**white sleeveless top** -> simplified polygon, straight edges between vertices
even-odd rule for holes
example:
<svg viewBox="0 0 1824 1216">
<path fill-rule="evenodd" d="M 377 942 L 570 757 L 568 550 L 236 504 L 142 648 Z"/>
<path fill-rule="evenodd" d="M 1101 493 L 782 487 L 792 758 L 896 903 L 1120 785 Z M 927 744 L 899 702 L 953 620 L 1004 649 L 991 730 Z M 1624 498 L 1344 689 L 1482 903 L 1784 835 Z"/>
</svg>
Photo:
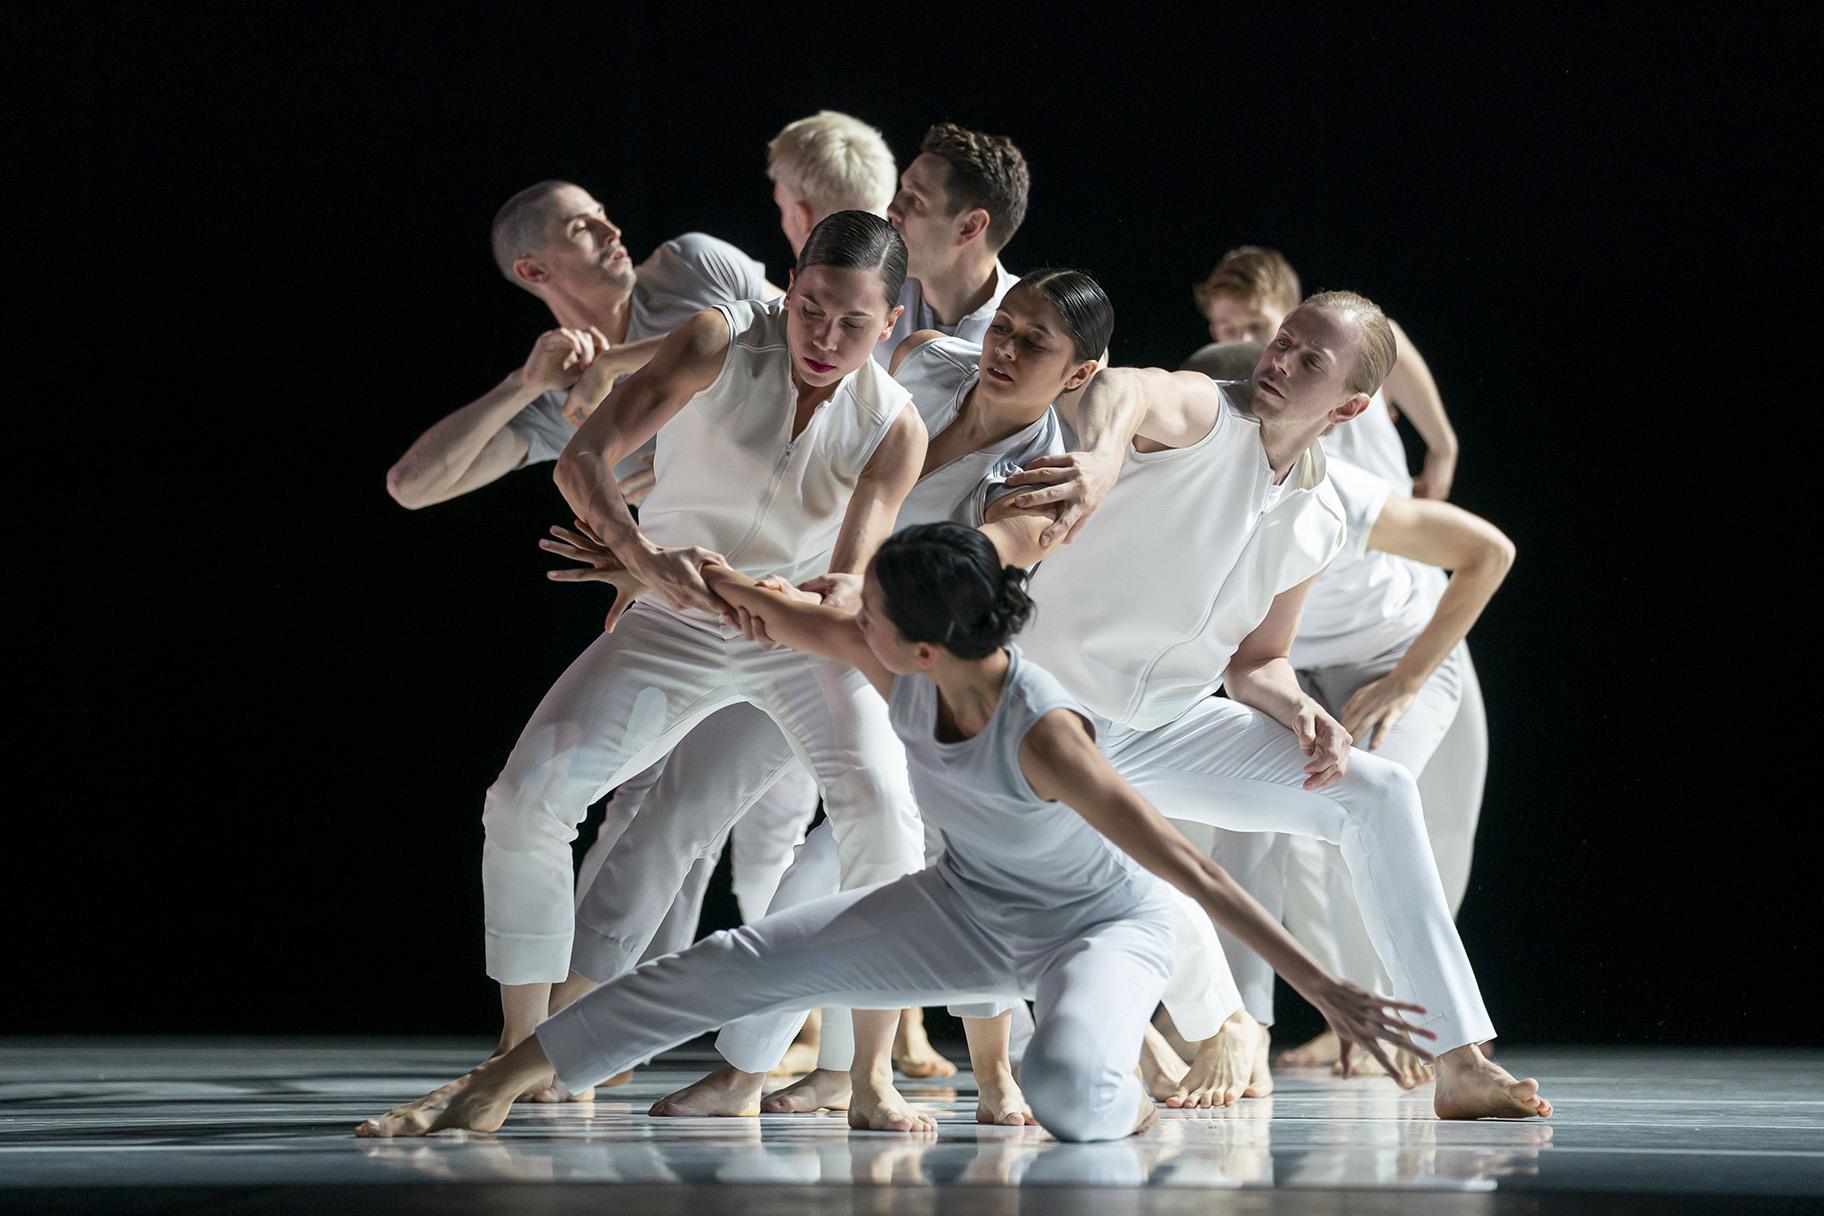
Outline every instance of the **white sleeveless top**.
<svg viewBox="0 0 1824 1216">
<path fill-rule="evenodd" d="M 755 578 L 777 572 L 795 583 L 825 572 L 857 480 L 910 395 L 871 359 L 842 379 L 795 440 L 790 433 L 797 402 L 783 300 L 718 305 L 732 338 L 718 377 L 662 427 L 657 437 L 655 486 L 639 511 L 641 531 L 666 547 L 696 545 L 722 553 L 731 567 Z"/>
<path fill-rule="evenodd" d="M 1025 651 L 1098 715 L 1118 725 L 1147 730 L 1167 724 L 1215 691 L 1238 645 L 1263 621 L 1275 597 L 1321 571 L 1345 542 L 1344 511 L 1327 482 L 1322 448 L 1315 444 L 1302 455 L 1276 496 L 1257 421 L 1243 411 L 1247 382 L 1218 382 L 1223 404 L 1211 432 L 1189 447 L 1145 454 L 1130 447 L 1121 475 L 1102 506 L 1072 545 L 1056 547 L 1039 567 L 1031 588 L 1038 612 L 1022 638 Z"/>
<path fill-rule="evenodd" d="M 1018 492 L 1022 487 L 1006 487 L 1005 480 L 1037 456 L 1063 454 L 1062 432 L 1055 411 L 1049 409 L 1028 426 L 998 442 L 956 458 L 925 474 L 908 494 L 896 522 L 896 528 L 947 520 L 973 527 L 982 526 L 988 506 L 1005 495 Z M 940 338 L 917 347 L 902 360 L 895 379 L 909 391 L 933 441 L 957 419 L 966 398 L 979 380 L 980 344 L 955 338 Z"/>
<path fill-rule="evenodd" d="M 1347 529 L 1346 545 L 1312 587 L 1290 656 L 1293 667 L 1303 670 L 1369 662 L 1408 648 L 1431 621 L 1435 598 L 1420 577 L 1420 568 L 1410 561 L 1368 548 L 1369 537 L 1384 505 L 1396 491 L 1389 482 L 1338 458 L 1328 462 L 1328 480 L 1343 507 Z"/>
<path fill-rule="evenodd" d="M 1403 443 L 1383 395 L 1378 390 L 1371 399 L 1369 407 L 1357 417 L 1333 429 L 1322 441 L 1326 454 L 1346 462 L 1388 482 L 1401 497 L 1410 497 L 1412 477 Z"/>
</svg>

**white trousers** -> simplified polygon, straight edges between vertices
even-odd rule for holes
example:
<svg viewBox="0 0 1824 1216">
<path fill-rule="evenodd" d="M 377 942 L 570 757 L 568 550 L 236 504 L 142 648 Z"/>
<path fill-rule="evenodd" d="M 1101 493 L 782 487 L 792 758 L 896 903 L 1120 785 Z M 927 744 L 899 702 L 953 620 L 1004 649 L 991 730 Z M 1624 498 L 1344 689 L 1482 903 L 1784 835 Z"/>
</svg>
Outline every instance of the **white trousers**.
<svg viewBox="0 0 1824 1216">
<path fill-rule="evenodd" d="M 845 885 L 858 888 L 915 871 L 922 862 L 922 836 L 901 746 L 891 729 L 885 703 L 858 671 L 833 661 L 787 650 L 765 651 L 729 627 L 700 624 L 643 602 L 630 609 L 613 632 L 601 634 L 566 670 L 539 705 L 486 799 L 483 865 L 488 974 L 502 984 L 560 982 L 570 971 L 574 920 L 571 844 L 588 806 L 610 789 L 651 765 L 718 708 L 744 701 L 765 709 L 816 778 L 835 831 Z M 634 815 L 629 831 L 647 816 Z"/>
<path fill-rule="evenodd" d="M 1211 856 L 1234 863 L 1237 880 L 1274 915 L 1282 917 L 1288 929 L 1328 970 L 1374 991 L 1387 993 L 1393 980 L 1381 965 L 1354 899 L 1340 848 L 1315 838 L 1280 835 L 1265 837 L 1219 833 Z M 1380 747 L 1369 753 L 1360 741 L 1351 762 L 1366 754 L 1396 763 L 1418 779 L 1455 718 L 1461 701 L 1461 651 L 1448 655 Z M 1343 707 L 1359 688 L 1387 674 L 1398 664 L 1399 651 L 1368 662 L 1299 671 L 1300 684 L 1334 717 L 1340 718 Z M 1275 1019 L 1273 977 L 1269 966 L 1251 950 L 1224 936 L 1249 1014 L 1270 1026 Z M 1436 841 L 1431 807 L 1424 808 L 1428 841 Z M 1446 903 L 1454 917 L 1455 907 L 1446 884 Z M 1443 863 L 1434 851 L 1442 882 Z"/>
<path fill-rule="evenodd" d="M 746 1015 L 802 1011 L 827 1000 L 862 1009 L 993 1000 L 1010 991 L 1035 998 L 1036 1028 L 1022 1065 L 1021 1086 L 1040 1124 L 1062 1141 L 1115 1139 L 1131 1132 L 1143 1094 L 1135 1069 L 1145 1022 L 1164 987 L 1171 957 L 1172 921 L 1162 901 L 1139 915 L 1104 922 L 1079 935 L 1019 950 L 984 929 L 934 868 L 891 883 L 817 900 L 735 930 L 718 932 L 682 953 L 650 961 L 601 987 L 546 1021 L 536 1032 L 561 1081 L 582 1089 L 706 1031 Z M 730 1061 L 748 1072 L 765 1070 L 766 1059 Z"/>
<path fill-rule="evenodd" d="M 572 969 L 600 982 L 631 968 L 636 962 L 686 948 L 695 941 L 705 892 L 724 847 L 733 844 L 733 891 L 744 923 L 763 917 L 817 806 L 817 783 L 768 715 L 752 705 L 738 704 L 713 713 L 661 761 L 617 789 L 578 873 Z M 705 834 L 705 826 L 721 825 L 716 835 Z"/>
<path fill-rule="evenodd" d="M 1218 838 L 1218 858 L 1244 886 L 1256 877 L 1248 873 L 1271 853 L 1270 832 L 1309 836 L 1339 846 L 1367 933 L 1392 981 L 1390 995 L 1425 1006 L 1427 1012 L 1411 1020 L 1437 1033 L 1437 1051 L 1492 1038 L 1493 1030 L 1448 907 L 1426 837 L 1416 784 L 1407 769 L 1373 754 L 1356 754 L 1344 779 L 1317 791 L 1302 790 L 1306 760 L 1293 733 L 1266 715 L 1232 700 L 1205 697 L 1178 719 L 1154 730 L 1134 730 L 1098 721 L 1099 743 L 1115 768 L 1168 817 L 1205 823 L 1228 830 Z"/>
</svg>

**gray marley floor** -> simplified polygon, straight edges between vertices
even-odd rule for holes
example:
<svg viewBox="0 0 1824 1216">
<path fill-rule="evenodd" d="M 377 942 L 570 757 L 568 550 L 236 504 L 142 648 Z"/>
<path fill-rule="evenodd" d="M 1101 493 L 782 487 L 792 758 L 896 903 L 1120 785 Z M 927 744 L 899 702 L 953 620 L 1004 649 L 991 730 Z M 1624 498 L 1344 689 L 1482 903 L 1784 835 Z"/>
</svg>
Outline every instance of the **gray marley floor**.
<svg viewBox="0 0 1824 1216">
<path fill-rule="evenodd" d="M 1441 1124 L 1430 1116 L 1427 1090 L 1403 1093 L 1387 1080 L 1341 1080 L 1313 1073 L 1282 1073 L 1277 1094 L 1222 1112 L 1167 1112 L 1154 1133 L 1114 1144 L 1063 1146 L 1037 1130 L 976 1126 L 970 1078 L 904 1084 L 904 1091 L 940 1114 L 936 1140 L 849 1131 L 839 1115 L 657 1121 L 643 1113 L 653 1098 L 701 1074 L 706 1055 L 674 1054 L 591 1105 L 520 1107 L 501 1133 L 391 1142 L 355 1140 L 354 1123 L 455 1076 L 485 1055 L 485 1043 L 413 1040 L 11 1040 L 0 1040 L 0 1206 L 29 1211 L 442 1211 L 770 1213 L 1089 1212 L 1767 1211 L 1824 1207 L 1824 1052 L 1506 1048 L 1506 1066 L 1540 1078 L 1558 1113 L 1549 1123 Z"/>
</svg>

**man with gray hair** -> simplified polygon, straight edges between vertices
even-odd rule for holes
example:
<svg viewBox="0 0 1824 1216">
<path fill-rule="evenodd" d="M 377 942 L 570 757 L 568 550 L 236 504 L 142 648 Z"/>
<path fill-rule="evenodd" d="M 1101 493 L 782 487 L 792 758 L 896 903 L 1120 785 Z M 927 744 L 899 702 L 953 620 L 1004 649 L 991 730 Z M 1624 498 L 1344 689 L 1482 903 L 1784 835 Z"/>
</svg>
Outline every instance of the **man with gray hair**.
<svg viewBox="0 0 1824 1216">
<path fill-rule="evenodd" d="M 880 131 L 855 117 L 835 111 L 825 110 L 786 125 L 768 144 L 767 176 L 773 182 L 773 198 L 779 210 L 782 230 L 796 257 L 811 229 L 826 215 L 855 208 L 884 216 L 895 191 L 896 167 L 893 155 Z"/>
<path fill-rule="evenodd" d="M 587 190 L 566 181 L 546 180 L 518 192 L 501 207 L 490 228 L 494 259 L 503 277 L 545 302 L 558 326 L 538 337 L 526 362 L 481 397 L 437 422 L 419 437 L 386 474 L 387 490 L 403 506 L 414 510 L 465 494 L 529 464 L 554 461 L 591 407 L 616 380 L 641 366 L 663 336 L 706 307 L 782 294 L 767 282 L 763 266 L 730 244 L 701 233 L 688 233 L 667 242 L 636 268 L 619 229 Z M 594 385 L 590 392 L 565 395 L 587 374 Z M 619 471 L 626 477 L 642 468 L 635 457 Z"/>
</svg>

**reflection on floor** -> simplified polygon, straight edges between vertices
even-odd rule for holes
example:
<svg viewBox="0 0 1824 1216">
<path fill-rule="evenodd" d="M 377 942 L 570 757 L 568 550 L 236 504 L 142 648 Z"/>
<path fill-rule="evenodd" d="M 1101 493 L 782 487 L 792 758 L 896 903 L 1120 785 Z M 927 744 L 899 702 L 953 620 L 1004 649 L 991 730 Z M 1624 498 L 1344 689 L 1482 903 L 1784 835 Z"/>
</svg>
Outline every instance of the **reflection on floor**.
<svg viewBox="0 0 1824 1216">
<path fill-rule="evenodd" d="M 683 1211 L 1111 1211 L 1119 1193 L 1052 1193 L 1049 1203 L 984 1208 L 995 1187 L 1145 1188 L 1121 1200 L 1121 1210 L 1179 1211 L 1171 1197 L 1213 1188 L 1280 1195 L 1263 1206 L 1233 1195 L 1227 1211 L 1313 1211 L 1281 1202 L 1295 1192 L 1391 1192 L 1386 1210 L 1362 1194 L 1349 1211 L 1535 1210 L 1466 1201 L 1473 1197 L 1727 1196 L 1824 1200 L 1824 1053 L 1504 1049 L 1506 1066 L 1541 1078 L 1559 1113 L 1546 1123 L 1442 1124 L 1430 1116 L 1428 1089 L 1404 1094 L 1390 1082 L 1286 1073 L 1276 1095 L 1221 1112 L 1167 1112 L 1154 1133 L 1114 1144 L 1060 1145 L 1038 1130 L 976 1126 L 968 1074 L 947 1083 L 905 1082 L 905 1091 L 941 1115 L 936 1139 L 849 1132 L 839 1115 L 656 1121 L 643 1113 L 652 1098 L 700 1074 L 706 1055 L 675 1054 L 592 1104 L 520 1107 L 500 1134 L 390 1143 L 354 1139 L 353 1123 L 453 1077 L 485 1054 L 485 1044 L 416 1041 L 0 1040 L 0 1202 L 76 1211 L 106 1199 L 206 1197 L 212 1187 L 273 1198 L 313 1187 L 403 1199 L 399 1184 L 615 1183 L 623 1200 L 671 1186 L 700 1197 L 662 1208 Z M 921 1189 L 896 1207 L 879 1194 L 776 1205 L 793 1187 Z M 472 1210 L 502 1187 L 439 1187 L 459 1207 L 413 1204 L 410 1210 Z M 1411 1192 L 1458 1196 L 1453 1207 Z M 338 1212 L 371 1210 L 338 1197 Z M 1662 1198 L 1639 1210 L 1670 1211 Z"/>
</svg>

